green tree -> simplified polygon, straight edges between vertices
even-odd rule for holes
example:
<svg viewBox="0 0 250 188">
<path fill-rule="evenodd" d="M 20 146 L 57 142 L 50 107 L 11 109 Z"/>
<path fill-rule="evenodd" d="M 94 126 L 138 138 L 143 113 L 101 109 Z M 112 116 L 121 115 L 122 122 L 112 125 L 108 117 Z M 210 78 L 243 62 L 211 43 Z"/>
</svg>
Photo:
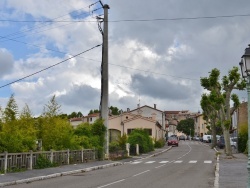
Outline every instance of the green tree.
<svg viewBox="0 0 250 188">
<path fill-rule="evenodd" d="M 3 112 L 3 120 L 4 122 L 8 122 L 16 120 L 18 116 L 18 107 L 14 98 L 14 94 L 12 94 L 7 103 L 6 107 Z"/>
<path fill-rule="evenodd" d="M 89 114 L 99 113 L 101 112 L 97 109 L 93 109 L 95 110 L 90 110 Z"/>
<path fill-rule="evenodd" d="M 114 115 L 119 115 L 120 113 L 118 108 L 116 107 L 110 106 L 111 114 Z"/>
<path fill-rule="evenodd" d="M 61 105 L 60 105 L 57 103 L 55 95 L 50 99 L 50 101 L 44 106 L 43 115 L 43 116 L 52 117 L 57 116 L 61 114 Z"/>
<path fill-rule="evenodd" d="M 229 69 L 228 75 L 223 77 L 221 83 L 220 80 L 220 71 L 217 69 L 213 69 L 210 73 L 209 77 L 207 77 L 201 78 L 201 86 L 202 86 L 209 91 L 212 92 L 213 96 L 212 100 L 219 105 L 218 114 L 220 123 L 222 128 L 225 141 L 226 154 L 230 156 L 232 156 L 232 152 L 230 142 L 230 135 L 229 133 L 231 125 L 231 116 L 233 113 L 237 108 L 239 104 L 239 100 L 237 95 L 236 94 L 232 94 L 233 89 L 242 90 L 246 87 L 246 81 L 242 80 L 239 72 L 237 67 L 233 67 L 230 71 Z M 232 108 L 230 108 L 230 103 L 231 99 L 234 103 Z"/>
<path fill-rule="evenodd" d="M 182 132 L 187 135 L 188 135 L 193 136 L 194 134 L 194 120 L 191 118 L 187 118 L 189 119 L 182 120 L 179 122 L 176 128 L 178 131 Z M 190 134 L 190 128 L 191 130 L 191 135 Z"/>
</svg>

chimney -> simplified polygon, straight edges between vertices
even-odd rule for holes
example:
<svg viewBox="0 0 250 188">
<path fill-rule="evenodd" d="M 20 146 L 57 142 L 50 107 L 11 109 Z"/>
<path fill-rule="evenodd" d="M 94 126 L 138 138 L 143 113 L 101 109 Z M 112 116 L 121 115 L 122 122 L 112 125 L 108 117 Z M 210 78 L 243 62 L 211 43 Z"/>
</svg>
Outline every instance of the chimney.
<svg viewBox="0 0 250 188">
<path fill-rule="evenodd" d="M 156 109 L 156 104 L 154 104 L 154 109 Z"/>
</svg>

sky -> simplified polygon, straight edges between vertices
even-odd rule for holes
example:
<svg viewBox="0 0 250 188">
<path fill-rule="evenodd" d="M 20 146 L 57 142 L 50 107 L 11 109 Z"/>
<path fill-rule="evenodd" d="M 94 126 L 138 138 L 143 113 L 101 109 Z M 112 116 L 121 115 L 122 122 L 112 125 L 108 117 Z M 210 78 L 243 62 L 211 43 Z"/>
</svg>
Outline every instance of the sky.
<svg viewBox="0 0 250 188">
<path fill-rule="evenodd" d="M 108 15 L 109 60 L 109 106 L 114 106 L 120 109 L 135 109 L 138 104 L 152 106 L 157 105 L 157 109 L 164 111 L 181 110 L 188 110 L 192 112 L 201 111 L 200 102 L 201 96 L 205 91 L 200 84 L 200 78 L 209 76 L 209 72 L 214 68 L 220 69 L 221 76 L 227 75 L 229 70 L 235 66 L 239 67 L 239 63 L 245 49 L 250 42 L 250 0 L 244 0 L 198 0 L 143 0 L 103 0 L 102 2 L 109 5 Z M 61 106 L 61 112 L 69 114 L 80 111 L 86 116 L 91 109 L 99 109 L 101 90 L 101 70 L 102 48 L 98 45 L 102 44 L 102 36 L 98 28 L 96 16 L 103 17 L 103 10 L 100 3 L 95 0 L 45 0 L 41 1 L 27 0 L 0 0 L 0 107 L 5 108 L 12 93 L 18 105 L 19 111 L 27 104 L 35 117 L 41 115 L 46 104 L 55 94 L 57 103 Z M 240 101 L 246 101 L 247 91 L 235 91 L 239 96 Z M 83 53 L 75 57 L 78 53 Z"/>
</svg>

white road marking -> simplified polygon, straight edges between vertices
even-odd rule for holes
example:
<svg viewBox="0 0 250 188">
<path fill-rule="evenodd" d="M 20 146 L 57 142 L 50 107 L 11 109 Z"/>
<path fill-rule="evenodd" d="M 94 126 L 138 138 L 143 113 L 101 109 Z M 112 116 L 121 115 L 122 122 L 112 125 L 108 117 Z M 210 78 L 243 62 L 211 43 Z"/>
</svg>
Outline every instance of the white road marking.
<svg viewBox="0 0 250 188">
<path fill-rule="evenodd" d="M 134 162 L 130 163 L 132 164 L 138 164 L 142 162 L 143 161 L 136 161 Z"/>
<path fill-rule="evenodd" d="M 168 163 L 170 161 L 160 161 L 162 162 L 158 162 L 161 163 Z"/>
<path fill-rule="evenodd" d="M 133 177 L 137 176 L 150 171 L 151 170 L 147 170 L 147 171 L 142 172 L 135 175 L 133 175 Z"/>
<path fill-rule="evenodd" d="M 182 163 L 184 161 L 176 161 L 173 163 Z"/>
<path fill-rule="evenodd" d="M 212 163 L 212 161 L 204 161 L 204 163 Z"/>
<path fill-rule="evenodd" d="M 149 164 L 156 162 L 154 161 L 149 161 L 144 163 Z"/>
<path fill-rule="evenodd" d="M 154 168 L 159 168 L 166 165 L 167 164 L 165 164 L 161 165 Z"/>
<path fill-rule="evenodd" d="M 189 161 L 189 163 L 197 163 L 197 161 Z"/>
<path fill-rule="evenodd" d="M 124 181 L 126 179 L 122 179 L 117 181 L 101 186 L 100 186 L 96 188 L 101 188 L 106 187 L 110 185 Z"/>
</svg>

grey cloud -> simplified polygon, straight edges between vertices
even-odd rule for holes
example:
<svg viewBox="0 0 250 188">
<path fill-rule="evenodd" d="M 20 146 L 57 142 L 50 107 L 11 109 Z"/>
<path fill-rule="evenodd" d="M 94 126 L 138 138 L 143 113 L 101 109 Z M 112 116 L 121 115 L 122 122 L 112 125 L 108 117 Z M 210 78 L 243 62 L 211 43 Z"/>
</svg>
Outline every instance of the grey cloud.
<svg viewBox="0 0 250 188">
<path fill-rule="evenodd" d="M 83 109 L 88 109 L 88 111 L 91 109 L 95 109 L 99 108 L 100 100 L 100 90 L 97 89 L 87 85 L 82 85 L 80 86 L 74 86 L 66 95 L 62 95 L 58 97 L 58 101 L 63 105 L 70 106 L 75 106 L 76 109 L 80 108 Z M 65 111 L 67 111 L 66 108 Z"/>
<path fill-rule="evenodd" d="M 192 95 L 192 90 L 189 86 L 173 83 L 165 79 L 161 78 L 155 78 L 151 76 L 143 76 L 138 74 L 132 76 L 131 86 L 133 90 L 135 90 L 138 94 L 154 98 L 163 99 L 179 100 L 187 98 L 187 96 Z"/>
</svg>

